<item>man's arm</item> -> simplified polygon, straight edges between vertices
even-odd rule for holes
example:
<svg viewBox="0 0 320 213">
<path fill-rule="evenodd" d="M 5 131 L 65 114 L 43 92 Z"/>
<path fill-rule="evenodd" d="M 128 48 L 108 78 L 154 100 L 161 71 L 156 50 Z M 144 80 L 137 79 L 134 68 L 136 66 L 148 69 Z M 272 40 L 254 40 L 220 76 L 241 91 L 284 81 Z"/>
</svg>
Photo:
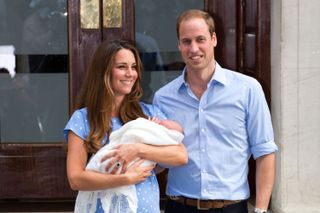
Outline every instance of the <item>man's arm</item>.
<svg viewBox="0 0 320 213">
<path fill-rule="evenodd" d="M 275 173 L 275 155 L 276 154 L 272 153 L 257 158 L 256 163 L 256 202 L 255 207 L 260 209 L 264 209 L 267 210 L 274 183 Z"/>
</svg>

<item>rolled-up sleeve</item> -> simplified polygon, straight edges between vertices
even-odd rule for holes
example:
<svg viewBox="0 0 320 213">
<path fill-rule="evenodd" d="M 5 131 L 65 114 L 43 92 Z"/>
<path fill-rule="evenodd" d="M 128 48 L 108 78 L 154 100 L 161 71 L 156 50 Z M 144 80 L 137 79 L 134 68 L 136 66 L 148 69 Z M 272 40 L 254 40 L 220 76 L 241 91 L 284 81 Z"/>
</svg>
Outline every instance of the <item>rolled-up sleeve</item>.
<svg viewBox="0 0 320 213">
<path fill-rule="evenodd" d="M 274 141 L 274 135 L 273 130 L 270 113 L 261 85 L 254 79 L 253 82 L 248 89 L 247 102 L 247 129 L 249 140 L 251 153 L 253 154 L 254 159 L 270 153 L 277 152 L 278 148 Z"/>
</svg>

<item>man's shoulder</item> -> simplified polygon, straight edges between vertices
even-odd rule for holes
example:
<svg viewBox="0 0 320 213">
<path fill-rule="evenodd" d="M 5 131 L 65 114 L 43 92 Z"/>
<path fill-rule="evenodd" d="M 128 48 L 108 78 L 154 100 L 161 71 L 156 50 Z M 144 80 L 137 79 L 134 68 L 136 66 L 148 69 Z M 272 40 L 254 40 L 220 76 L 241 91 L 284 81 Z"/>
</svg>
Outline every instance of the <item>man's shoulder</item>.
<svg viewBox="0 0 320 213">
<path fill-rule="evenodd" d="M 227 69 L 224 68 L 223 70 L 225 71 L 228 81 L 230 81 L 230 83 L 234 85 L 235 84 L 243 84 L 251 87 L 255 87 L 260 85 L 260 83 L 256 79 L 252 77 L 236 71 Z"/>
<path fill-rule="evenodd" d="M 181 75 L 179 76 L 157 90 L 156 94 L 158 95 L 165 96 L 163 95 L 168 95 L 173 93 L 179 89 L 182 83 Z"/>
</svg>

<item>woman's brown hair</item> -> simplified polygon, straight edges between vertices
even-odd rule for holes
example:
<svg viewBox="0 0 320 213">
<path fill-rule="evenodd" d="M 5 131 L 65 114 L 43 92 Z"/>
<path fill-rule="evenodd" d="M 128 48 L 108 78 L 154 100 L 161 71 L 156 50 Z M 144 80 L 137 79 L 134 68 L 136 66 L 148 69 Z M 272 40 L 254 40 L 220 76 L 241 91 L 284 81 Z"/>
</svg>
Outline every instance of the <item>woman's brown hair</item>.
<svg viewBox="0 0 320 213">
<path fill-rule="evenodd" d="M 90 128 L 90 130 L 85 145 L 88 153 L 96 153 L 101 146 L 101 142 L 105 136 L 110 134 L 112 129 L 111 119 L 112 117 L 111 113 L 115 107 L 115 98 L 114 93 L 111 87 L 111 72 L 115 62 L 115 56 L 118 51 L 122 49 L 130 50 L 134 55 L 136 61 L 137 79 L 130 93 L 126 95 L 119 109 L 119 117 L 122 123 L 126 123 L 139 117 L 146 117 L 141 108 L 139 101 L 143 94 L 141 86 L 141 81 L 142 63 L 140 59 L 139 54 L 136 48 L 128 42 L 123 40 L 114 40 L 110 41 L 105 41 L 100 44 L 93 56 L 89 67 L 86 73 L 80 94 L 78 108 L 87 107 L 87 116 Z"/>
</svg>

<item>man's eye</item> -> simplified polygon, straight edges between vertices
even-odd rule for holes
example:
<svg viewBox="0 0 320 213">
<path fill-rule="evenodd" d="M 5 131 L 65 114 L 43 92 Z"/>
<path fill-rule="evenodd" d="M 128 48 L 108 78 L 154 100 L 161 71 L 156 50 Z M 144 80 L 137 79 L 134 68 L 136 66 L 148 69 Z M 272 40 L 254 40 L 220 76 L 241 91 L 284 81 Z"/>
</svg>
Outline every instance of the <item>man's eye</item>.
<svg viewBox="0 0 320 213">
<path fill-rule="evenodd" d="M 190 43 L 190 41 L 189 40 L 185 40 L 181 42 L 185 45 L 191 44 Z"/>
</svg>

